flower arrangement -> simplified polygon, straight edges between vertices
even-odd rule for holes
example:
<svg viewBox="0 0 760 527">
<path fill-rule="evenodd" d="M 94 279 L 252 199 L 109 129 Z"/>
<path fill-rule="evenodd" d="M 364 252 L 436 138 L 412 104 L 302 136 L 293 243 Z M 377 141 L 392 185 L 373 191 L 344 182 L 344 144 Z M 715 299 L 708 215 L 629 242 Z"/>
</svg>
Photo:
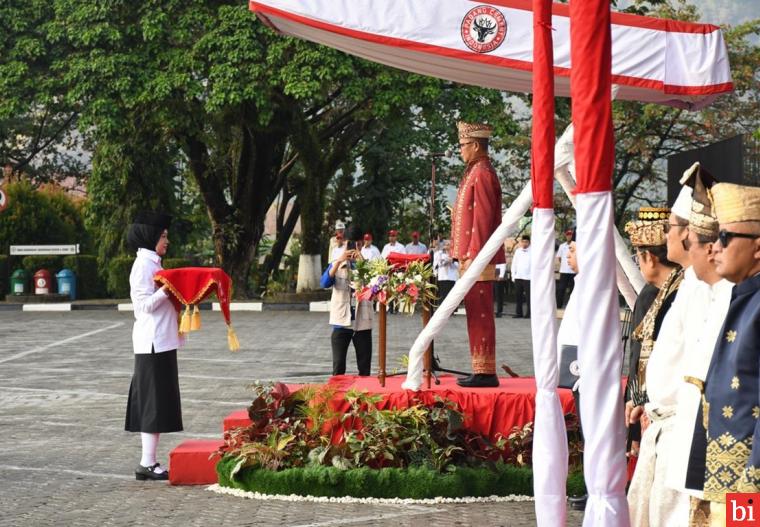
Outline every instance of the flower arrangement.
<svg viewBox="0 0 760 527">
<path fill-rule="evenodd" d="M 421 303 L 424 309 L 437 298 L 436 292 L 437 288 L 432 282 L 433 272 L 431 265 L 422 261 L 412 261 L 404 268 L 394 266 L 382 259 L 368 261 L 364 260 L 357 261 L 352 273 L 353 286 L 357 300 L 362 301 L 377 301 L 385 305 L 395 304 L 401 313 L 414 314 L 416 305 Z"/>
</svg>

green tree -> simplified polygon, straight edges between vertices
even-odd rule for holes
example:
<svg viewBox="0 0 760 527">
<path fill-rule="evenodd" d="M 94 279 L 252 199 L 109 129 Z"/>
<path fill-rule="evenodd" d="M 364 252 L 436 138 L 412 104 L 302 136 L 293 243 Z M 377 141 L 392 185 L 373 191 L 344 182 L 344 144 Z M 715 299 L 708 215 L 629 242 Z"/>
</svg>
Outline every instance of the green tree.
<svg viewBox="0 0 760 527">
<path fill-rule="evenodd" d="M 22 173 L 33 175 L 38 182 L 82 173 L 85 161 L 80 159 L 76 150 L 79 145 L 79 136 L 72 133 L 77 117 L 77 106 L 66 99 L 66 82 L 57 70 L 57 65 L 66 58 L 67 48 L 52 39 L 47 29 L 52 17 L 50 3 L 39 0 L 14 0 L 0 4 L 0 17 L 5 23 L 0 35 L 0 165 L 9 167 L 17 177 Z"/>
</svg>

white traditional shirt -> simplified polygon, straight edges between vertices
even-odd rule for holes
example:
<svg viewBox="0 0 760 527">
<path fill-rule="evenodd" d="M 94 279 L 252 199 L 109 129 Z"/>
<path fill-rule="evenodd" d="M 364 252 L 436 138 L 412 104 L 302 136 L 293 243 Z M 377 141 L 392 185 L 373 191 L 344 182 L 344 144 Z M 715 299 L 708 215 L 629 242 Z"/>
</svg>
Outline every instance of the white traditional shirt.
<svg viewBox="0 0 760 527">
<path fill-rule="evenodd" d="M 379 250 L 375 245 L 372 244 L 368 247 L 361 247 L 361 254 L 364 259 L 367 260 L 379 259 L 382 258 L 381 254 Z"/>
<path fill-rule="evenodd" d="M 427 254 L 428 251 L 426 246 L 420 242 L 416 243 L 416 244 L 412 242 L 406 245 L 405 250 L 406 248 L 406 254 Z"/>
<path fill-rule="evenodd" d="M 434 252 L 433 266 L 436 273 L 437 280 L 442 281 L 456 281 L 459 277 L 459 263 L 454 261 L 448 251 L 438 250 Z"/>
<path fill-rule="evenodd" d="M 394 244 L 389 243 L 385 244 L 381 254 L 382 258 L 387 258 L 390 253 L 393 252 L 397 253 L 406 254 L 406 250 L 404 245 L 398 242 L 392 243 Z"/>
<path fill-rule="evenodd" d="M 531 251 L 530 246 L 528 248 L 516 247 L 513 253 L 511 268 L 512 281 L 518 279 L 527 280 L 531 280 Z"/>
<path fill-rule="evenodd" d="M 161 259 L 155 251 L 141 248 L 137 251 L 137 255 L 130 274 L 130 295 L 134 311 L 135 322 L 133 328 L 133 348 L 135 354 L 150 354 L 153 349 L 157 353 L 178 349 L 183 342 L 178 333 L 178 315 L 170 299 L 153 280 L 155 273 L 162 269 L 161 264 Z"/>
<path fill-rule="evenodd" d="M 705 286 L 700 288 L 698 297 L 691 304 L 684 328 L 685 349 L 687 355 L 682 372 L 682 376 L 678 378 L 677 406 L 675 418 L 674 436 L 670 453 L 666 483 L 669 487 L 702 498 L 702 493 L 685 487 L 686 476 L 693 437 L 694 427 L 701 402 L 701 390 L 691 379 L 704 382 L 712 358 L 713 352 L 728 310 L 734 284 L 724 279 L 712 285 L 699 282 Z"/>
<path fill-rule="evenodd" d="M 568 263 L 568 256 L 570 249 L 569 243 L 565 242 L 560 245 L 556 254 L 556 258 L 560 258 L 560 265 L 559 272 L 565 274 L 575 274 L 575 273 Z"/>
<path fill-rule="evenodd" d="M 684 278 L 677 292 L 674 300 L 664 319 L 646 368 L 646 385 L 649 401 L 646 405 L 647 411 L 658 409 L 674 411 L 677 400 L 677 393 L 684 374 L 687 350 L 685 346 L 685 336 L 688 326 L 693 330 L 692 316 L 696 305 L 706 303 L 709 295 L 709 286 L 698 279 L 692 267 L 687 267 L 684 272 Z"/>
</svg>

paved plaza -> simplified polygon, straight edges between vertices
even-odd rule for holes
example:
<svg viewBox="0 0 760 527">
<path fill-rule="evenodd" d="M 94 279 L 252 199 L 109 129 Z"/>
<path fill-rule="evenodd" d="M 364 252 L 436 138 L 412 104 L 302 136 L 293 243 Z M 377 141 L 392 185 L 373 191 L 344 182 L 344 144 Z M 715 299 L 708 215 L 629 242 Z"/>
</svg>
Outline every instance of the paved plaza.
<svg viewBox="0 0 760 527">
<path fill-rule="evenodd" d="M 113 311 L 76 311 L 65 313 L 0 312 L 0 526 L 218 526 L 410 526 L 424 523 L 437 526 L 524 526 L 536 524 L 533 503 L 398 506 L 394 505 L 325 504 L 246 500 L 212 493 L 203 486 L 173 487 L 163 482 L 135 482 L 133 471 L 140 458 L 140 435 L 123 432 L 126 400 L 133 366 L 131 344 L 132 314 Z M 162 435 L 158 458 L 166 464 L 169 450 L 187 438 L 221 438 L 221 419 L 230 412 L 250 404 L 248 385 L 257 380 L 326 381 L 330 372 L 330 344 L 326 313 L 267 311 L 256 313 L 233 313 L 233 323 L 243 348 L 237 355 L 226 349 L 226 331 L 220 314 L 205 311 L 202 330 L 192 336 L 178 355 L 185 432 Z M 497 364 L 506 363 L 521 375 L 532 375 L 529 320 L 497 319 Z M 435 345 L 444 367 L 469 369 L 464 316 L 454 316 Z M 398 368 L 420 326 L 420 317 L 389 316 L 389 369 Z M 582 514 L 569 510 L 568 525 L 581 525 Z M 348 373 L 356 373 L 355 362 L 350 355 Z"/>
</svg>

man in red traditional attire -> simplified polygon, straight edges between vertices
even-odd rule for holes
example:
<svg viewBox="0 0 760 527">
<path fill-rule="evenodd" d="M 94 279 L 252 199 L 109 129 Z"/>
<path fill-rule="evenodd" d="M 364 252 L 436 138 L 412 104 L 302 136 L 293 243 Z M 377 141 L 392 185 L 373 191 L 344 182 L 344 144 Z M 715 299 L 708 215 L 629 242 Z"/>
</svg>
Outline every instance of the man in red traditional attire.
<svg viewBox="0 0 760 527">
<path fill-rule="evenodd" d="M 491 235 L 501 223 L 501 191 L 498 178 L 489 158 L 488 145 L 493 129 L 490 125 L 479 123 L 475 124 L 460 122 L 458 126 L 460 151 L 467 168 L 460 184 L 452 215 L 451 256 L 460 262 L 460 275 L 465 272 Z M 495 264 L 505 263 L 504 251 L 501 247 L 465 297 L 465 304 L 473 375 L 456 381 L 462 387 L 494 387 L 499 386 L 495 363 L 495 330 L 493 292 L 493 282 L 496 278 Z"/>
</svg>

